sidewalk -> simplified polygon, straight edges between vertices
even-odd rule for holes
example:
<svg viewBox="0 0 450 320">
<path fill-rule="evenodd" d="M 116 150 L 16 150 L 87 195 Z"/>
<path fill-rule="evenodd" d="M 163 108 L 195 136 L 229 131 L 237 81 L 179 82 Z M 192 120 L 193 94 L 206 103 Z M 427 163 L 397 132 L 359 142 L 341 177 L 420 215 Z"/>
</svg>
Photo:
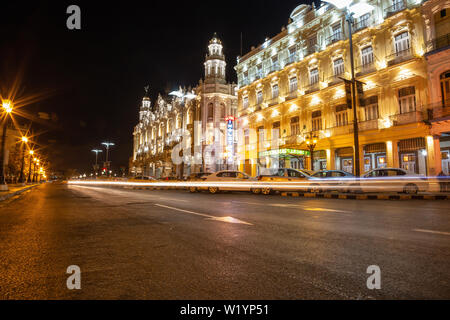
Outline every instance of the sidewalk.
<svg viewBox="0 0 450 320">
<path fill-rule="evenodd" d="M 413 195 L 394 193 L 373 193 L 359 194 L 349 193 L 336 193 L 332 192 L 328 193 L 312 193 L 290 192 L 281 192 L 281 196 L 288 197 L 320 198 L 341 199 L 371 200 L 450 200 L 450 193 L 447 192 L 441 193 L 421 192 L 421 193 Z"/>
<path fill-rule="evenodd" d="M 8 199 L 16 195 L 18 195 L 34 187 L 40 185 L 38 184 L 26 185 L 24 186 L 20 184 L 12 184 L 8 185 L 9 190 L 7 191 L 0 191 L 0 201 L 3 201 Z"/>
</svg>

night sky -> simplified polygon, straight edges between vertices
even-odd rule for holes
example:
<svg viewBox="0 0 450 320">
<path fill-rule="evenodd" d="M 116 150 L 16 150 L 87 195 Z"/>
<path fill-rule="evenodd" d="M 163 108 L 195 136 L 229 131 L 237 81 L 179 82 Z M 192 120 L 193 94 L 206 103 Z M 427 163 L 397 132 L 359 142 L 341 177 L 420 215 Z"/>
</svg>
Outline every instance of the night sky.
<svg viewBox="0 0 450 320">
<path fill-rule="evenodd" d="M 287 25 L 290 13 L 297 6 L 306 1 L 290 0 L 255 1 L 242 0 L 238 1 L 121 1 L 69 1 L 34 2 L 10 1 L 2 3 L 2 17 L 0 21 L 0 92 L 5 96 L 16 78 L 20 79 L 20 94 L 25 96 L 44 92 L 46 97 L 21 109 L 37 119 L 33 124 L 34 132 L 39 134 L 37 141 L 55 170 L 78 169 L 80 173 L 89 171 L 96 157 L 90 150 L 99 147 L 102 141 L 109 140 L 117 143 L 111 153 L 113 167 L 128 166 L 128 160 L 132 153 L 132 131 L 138 120 L 138 112 L 145 85 L 149 84 L 153 100 L 159 92 L 177 89 L 179 85 L 194 87 L 203 75 L 203 65 L 207 44 L 215 31 L 222 40 L 227 61 L 227 80 L 237 82 L 233 68 L 240 51 L 240 34 L 243 33 L 243 53 L 262 43 L 267 36 L 272 37 L 281 31 L 281 27 Z M 81 7 L 81 30 L 67 30 L 66 25 L 66 7 L 75 3 Z M 38 111 L 48 113 L 51 119 L 38 119 Z M 27 125 L 29 120 L 17 118 Z"/>
</svg>

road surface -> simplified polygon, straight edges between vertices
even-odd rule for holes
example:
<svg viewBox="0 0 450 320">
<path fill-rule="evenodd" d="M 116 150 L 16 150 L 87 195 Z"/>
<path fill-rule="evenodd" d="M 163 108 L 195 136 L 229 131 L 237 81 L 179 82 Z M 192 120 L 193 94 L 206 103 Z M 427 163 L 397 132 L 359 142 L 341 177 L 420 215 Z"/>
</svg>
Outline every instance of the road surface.
<svg viewBox="0 0 450 320">
<path fill-rule="evenodd" d="M 173 190 L 159 191 L 45 184 L 14 199 L 0 203 L 0 299 L 398 299 L 450 299 L 450 201 L 401 201 L 286 198 L 278 196 L 259 196 L 243 193 L 226 193 L 214 195 Z M 81 270 L 81 290 L 68 290 L 66 267 L 77 264 Z M 366 269 L 373 265 L 379 266 L 381 273 L 381 290 L 368 290 Z"/>
</svg>

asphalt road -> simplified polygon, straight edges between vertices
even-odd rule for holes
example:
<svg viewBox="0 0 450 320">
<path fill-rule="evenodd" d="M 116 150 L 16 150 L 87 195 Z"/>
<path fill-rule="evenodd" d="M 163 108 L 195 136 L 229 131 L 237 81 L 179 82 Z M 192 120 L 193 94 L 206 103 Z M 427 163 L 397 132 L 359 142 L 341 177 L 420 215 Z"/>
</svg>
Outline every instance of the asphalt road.
<svg viewBox="0 0 450 320">
<path fill-rule="evenodd" d="M 211 195 L 207 193 L 193 194 L 183 191 L 154 191 L 46 184 L 24 194 L 19 198 L 0 203 L 0 299 L 395 299 L 450 298 L 450 201 L 416 201 L 344 200 L 292 198 L 234 193 Z M 81 290 L 68 290 L 66 286 L 66 270 L 71 264 L 81 267 Z M 365 284 L 370 275 L 365 272 L 369 265 L 378 265 L 381 271 L 381 290 L 369 290 Z"/>
</svg>

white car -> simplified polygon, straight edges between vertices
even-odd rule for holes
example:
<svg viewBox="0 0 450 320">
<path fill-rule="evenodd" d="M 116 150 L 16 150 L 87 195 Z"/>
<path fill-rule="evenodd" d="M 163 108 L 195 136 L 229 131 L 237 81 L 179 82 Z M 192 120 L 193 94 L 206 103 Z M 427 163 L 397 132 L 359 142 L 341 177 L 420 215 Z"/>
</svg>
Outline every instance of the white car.
<svg viewBox="0 0 450 320">
<path fill-rule="evenodd" d="M 400 168 L 379 168 L 370 171 L 364 174 L 359 181 L 359 185 L 357 188 L 364 192 L 401 192 L 409 194 L 415 194 L 420 191 L 427 191 L 428 187 L 428 182 L 426 177 L 412 173 Z"/>
<path fill-rule="evenodd" d="M 251 181 L 255 181 L 256 179 L 251 177 L 244 173 L 239 171 L 226 170 L 222 171 L 218 171 L 203 178 L 204 183 L 213 182 L 223 182 L 226 184 L 223 186 L 214 186 L 198 187 L 197 190 L 207 190 L 213 194 L 217 193 L 222 190 L 227 191 L 250 191 L 250 186 L 241 186 L 237 183 L 242 182 L 251 184 Z M 238 184 L 234 185 L 231 183 L 235 182 Z"/>
</svg>

